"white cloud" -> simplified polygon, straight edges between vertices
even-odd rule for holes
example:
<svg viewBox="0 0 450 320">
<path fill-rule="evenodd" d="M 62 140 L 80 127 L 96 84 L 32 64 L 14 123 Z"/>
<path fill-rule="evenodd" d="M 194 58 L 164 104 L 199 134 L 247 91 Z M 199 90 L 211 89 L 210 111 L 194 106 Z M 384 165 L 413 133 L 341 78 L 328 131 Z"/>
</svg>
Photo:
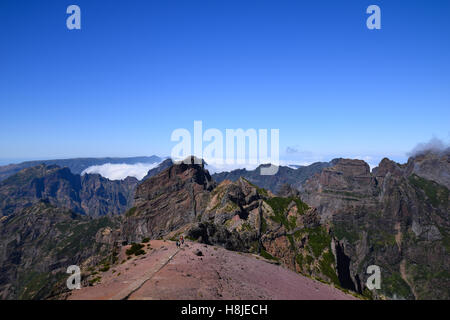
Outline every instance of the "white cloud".
<svg viewBox="0 0 450 320">
<path fill-rule="evenodd" d="M 238 169 L 244 169 L 244 168 L 250 171 L 255 169 L 259 166 L 258 165 L 250 164 L 207 164 L 205 167 L 210 173 L 211 174 L 223 172 L 229 172 Z"/>
<path fill-rule="evenodd" d="M 412 151 L 406 155 L 414 157 L 428 152 L 439 153 L 446 151 L 447 153 L 450 148 L 450 144 L 448 142 L 444 142 L 436 137 L 432 137 L 428 142 L 424 143 L 420 143 L 415 146 Z"/>
<path fill-rule="evenodd" d="M 89 167 L 82 172 L 82 175 L 88 173 L 96 173 L 102 176 L 111 180 L 122 180 L 129 176 L 134 177 L 140 180 L 145 177 L 149 170 L 156 167 L 160 163 L 151 163 L 123 164 L 115 164 L 108 163 L 101 165 L 97 165 Z"/>
<path fill-rule="evenodd" d="M 257 160 L 258 164 L 251 164 L 247 163 L 243 164 L 218 164 L 213 162 L 213 164 L 206 164 L 206 168 L 211 174 L 223 172 L 229 172 L 238 169 L 244 169 L 244 168 L 248 171 L 254 170 L 262 164 L 267 164 L 266 162 L 262 163 Z M 306 166 L 311 164 L 311 162 L 297 161 L 278 160 L 279 166 L 287 166 L 296 169 L 293 165 Z"/>
</svg>

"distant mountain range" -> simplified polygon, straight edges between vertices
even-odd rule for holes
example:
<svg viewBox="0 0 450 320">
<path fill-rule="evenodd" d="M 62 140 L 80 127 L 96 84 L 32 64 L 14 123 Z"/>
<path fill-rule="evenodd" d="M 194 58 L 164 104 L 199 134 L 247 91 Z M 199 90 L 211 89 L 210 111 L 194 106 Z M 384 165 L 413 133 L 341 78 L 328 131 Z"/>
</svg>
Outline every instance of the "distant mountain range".
<svg viewBox="0 0 450 320">
<path fill-rule="evenodd" d="M 0 182 L 0 216 L 12 214 L 36 203 L 40 200 L 44 200 L 57 207 L 71 210 L 76 213 L 93 217 L 108 215 L 118 215 L 129 209 L 133 204 L 135 193 L 139 180 L 133 177 L 128 177 L 122 180 L 110 180 L 98 174 L 74 174 L 69 167 L 62 167 L 55 165 L 40 164 L 32 167 L 25 168 Z M 172 164 L 171 160 L 165 160 L 156 167 L 150 170 L 142 181 L 155 175 Z M 79 168 L 78 171 L 88 163 L 79 164 L 76 159 L 66 161 Z M 146 159 L 157 160 L 155 156 Z M 132 160 L 136 162 L 137 158 L 127 158 Z"/>
<path fill-rule="evenodd" d="M 86 169 L 95 165 L 101 165 L 109 163 L 114 164 L 126 164 L 149 163 L 159 163 L 164 159 L 154 155 L 152 156 L 131 157 L 121 158 L 114 157 L 96 158 L 77 158 L 67 159 L 45 160 L 28 161 L 17 164 L 11 164 L 4 166 L 0 166 L 0 181 L 4 180 L 8 177 L 18 172 L 23 169 L 43 164 L 48 165 L 56 165 L 62 168 L 66 167 L 70 169 L 73 174 L 81 174 Z"/>
<path fill-rule="evenodd" d="M 236 181 L 241 177 L 260 187 L 271 191 L 274 193 L 278 193 L 280 189 L 284 184 L 288 184 L 296 188 L 300 188 L 305 181 L 316 173 L 320 172 L 325 168 L 335 165 L 340 159 L 334 159 L 329 162 L 317 162 L 307 166 L 296 166 L 295 169 L 289 166 L 280 166 L 276 175 L 260 175 L 260 169 L 265 166 L 263 164 L 254 170 L 239 169 L 227 172 L 216 173 L 212 175 L 213 179 L 219 183 L 225 180 Z"/>
</svg>

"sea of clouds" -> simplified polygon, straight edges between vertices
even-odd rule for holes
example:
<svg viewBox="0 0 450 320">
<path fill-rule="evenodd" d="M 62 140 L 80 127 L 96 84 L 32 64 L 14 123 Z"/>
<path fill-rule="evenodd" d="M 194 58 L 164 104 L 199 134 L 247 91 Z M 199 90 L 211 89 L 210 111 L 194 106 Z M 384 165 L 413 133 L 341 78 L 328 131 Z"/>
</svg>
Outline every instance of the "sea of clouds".
<svg viewBox="0 0 450 320">
<path fill-rule="evenodd" d="M 122 180 L 129 176 L 134 177 L 140 180 L 147 175 L 148 171 L 159 165 L 159 161 L 155 163 L 117 164 L 108 163 L 101 165 L 97 165 L 89 167 L 82 172 L 82 174 L 89 173 L 95 173 L 111 180 Z M 415 156 L 422 153 L 430 151 L 435 152 L 450 152 L 449 143 L 434 137 L 431 140 L 425 143 L 419 143 L 412 151 L 408 153 L 408 156 Z M 240 169 L 255 170 L 261 163 L 255 164 L 218 164 L 214 161 L 211 163 L 206 165 L 206 169 L 208 169 L 211 174 Z M 310 154 L 307 161 L 291 160 L 279 160 L 279 165 L 288 166 L 292 168 L 296 168 L 296 166 L 305 166 L 317 161 L 324 161 L 322 156 L 313 159 Z M 381 156 L 353 156 L 346 156 L 353 159 L 360 159 L 366 161 L 372 170 L 377 164 L 381 160 Z M 287 153 L 294 153 L 293 148 Z M 330 159 L 334 157 L 329 156 Z"/>
<path fill-rule="evenodd" d="M 211 174 L 225 172 L 229 172 L 238 169 L 245 169 L 249 171 L 255 170 L 258 167 L 263 164 L 268 164 L 265 162 L 263 163 L 251 164 L 247 163 L 243 164 L 219 164 L 215 163 L 211 164 L 207 163 L 205 167 L 209 172 Z M 306 166 L 311 164 L 313 162 L 295 161 L 279 160 L 278 163 L 281 166 L 287 166 L 296 169 L 296 166 Z"/>
<path fill-rule="evenodd" d="M 102 165 L 98 165 L 90 166 L 81 173 L 84 174 L 88 173 L 91 174 L 99 174 L 102 176 L 111 180 L 122 180 L 129 176 L 134 177 L 140 180 L 146 176 L 149 170 L 155 168 L 160 163 L 148 163 L 126 164 L 115 164 L 107 163 Z"/>
</svg>

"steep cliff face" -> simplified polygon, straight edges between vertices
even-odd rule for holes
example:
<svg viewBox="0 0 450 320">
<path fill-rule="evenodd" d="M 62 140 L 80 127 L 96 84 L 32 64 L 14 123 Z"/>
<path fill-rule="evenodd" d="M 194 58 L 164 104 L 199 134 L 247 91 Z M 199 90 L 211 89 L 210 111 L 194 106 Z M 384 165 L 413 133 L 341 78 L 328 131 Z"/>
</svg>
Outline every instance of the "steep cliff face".
<svg viewBox="0 0 450 320">
<path fill-rule="evenodd" d="M 415 174 L 428 180 L 434 181 L 439 184 L 445 186 L 446 188 L 450 188 L 450 149 L 442 152 L 437 153 L 425 152 L 410 158 L 406 166 L 406 171 L 407 175 Z"/>
<path fill-rule="evenodd" d="M 129 241 L 139 241 L 146 237 L 154 238 L 158 238 L 166 235 L 172 231 L 198 219 L 202 214 L 206 206 L 210 191 L 214 188 L 215 184 L 208 173 L 204 168 L 204 164 L 192 164 L 176 164 L 154 176 L 146 180 L 138 186 L 135 197 L 134 206 L 125 213 L 125 218 L 122 230 L 123 237 Z"/>
<path fill-rule="evenodd" d="M 0 183 L 0 215 L 9 215 L 37 202 L 41 199 L 48 199 L 50 203 L 60 207 L 70 209 L 75 212 L 95 217 L 99 216 L 120 214 L 130 207 L 133 201 L 134 192 L 138 182 L 137 179 L 129 177 L 122 181 L 112 181 L 95 174 L 86 174 L 82 176 L 71 173 L 70 169 L 56 166 L 39 165 L 31 168 L 27 168 L 8 178 Z"/>
<path fill-rule="evenodd" d="M 117 222 L 107 217 L 93 219 L 75 214 L 67 210 L 57 208 L 44 201 L 40 201 L 22 211 L 0 218 L 0 299 L 39 299 L 48 298 L 55 294 L 65 291 L 66 268 L 71 265 L 78 265 L 84 270 L 91 265 L 95 265 L 110 254 L 114 242 L 113 231 L 117 226 Z"/>
<path fill-rule="evenodd" d="M 399 165 L 385 158 L 371 174 L 366 164 L 358 160 L 342 160 L 335 166 L 324 170 L 307 181 L 302 191 L 302 197 L 308 204 L 317 208 L 323 223 L 330 224 L 336 250 L 340 250 L 343 263 L 342 272 L 347 272 L 351 277 L 347 287 L 353 287 L 360 292 L 364 292 L 367 266 L 375 264 L 381 267 L 382 275 L 381 293 L 391 298 L 444 299 L 450 298 L 450 270 L 449 235 L 450 231 L 449 208 L 449 193 L 444 172 L 448 172 L 448 156 L 429 154 L 416 158 L 411 158 L 407 165 Z M 350 260 L 345 268 L 344 259 Z"/>
</svg>

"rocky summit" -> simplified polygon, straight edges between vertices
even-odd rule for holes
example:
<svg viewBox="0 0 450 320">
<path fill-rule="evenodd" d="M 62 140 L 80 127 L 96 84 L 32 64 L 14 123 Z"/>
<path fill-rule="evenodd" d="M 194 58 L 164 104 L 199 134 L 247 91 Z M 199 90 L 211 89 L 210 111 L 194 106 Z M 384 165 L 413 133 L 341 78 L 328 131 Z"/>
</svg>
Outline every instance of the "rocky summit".
<svg viewBox="0 0 450 320">
<path fill-rule="evenodd" d="M 122 232 L 124 239 L 131 241 L 141 240 L 146 237 L 154 238 L 158 238 L 182 227 L 191 222 L 195 221 L 201 217 L 203 209 L 206 206 L 210 192 L 215 186 L 215 184 L 206 170 L 204 170 L 204 164 L 194 164 L 194 159 L 191 163 L 175 164 L 141 183 L 136 190 L 134 202 L 134 206 L 125 213 L 125 220 L 123 225 Z"/>
</svg>

